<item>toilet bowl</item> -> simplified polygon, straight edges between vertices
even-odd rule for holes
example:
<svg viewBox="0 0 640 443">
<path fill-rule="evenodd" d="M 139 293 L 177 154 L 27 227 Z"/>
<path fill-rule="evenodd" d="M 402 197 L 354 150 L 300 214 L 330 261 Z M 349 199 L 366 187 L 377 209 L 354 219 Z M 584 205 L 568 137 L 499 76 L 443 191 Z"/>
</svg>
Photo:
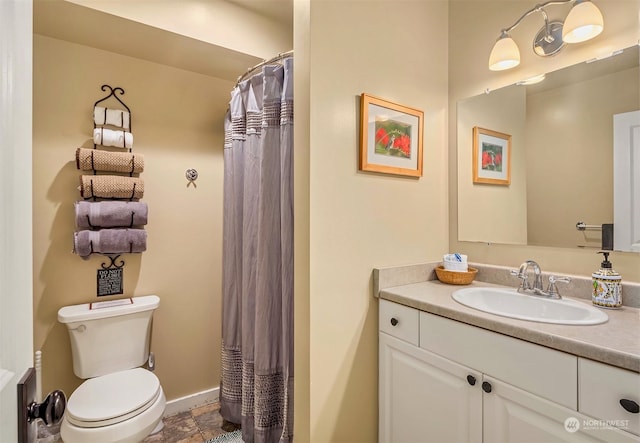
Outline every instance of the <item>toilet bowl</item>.
<svg viewBox="0 0 640 443">
<path fill-rule="evenodd" d="M 61 435 L 64 442 L 120 443 L 141 441 L 152 432 L 161 419 L 165 408 L 166 400 L 158 379 L 153 373 L 140 367 L 86 380 L 76 389 L 67 402 L 67 408 L 61 428 Z"/>
<path fill-rule="evenodd" d="M 138 443 L 154 431 L 161 429 L 161 421 L 166 405 L 166 399 L 159 380 L 154 373 L 141 367 L 148 359 L 152 314 L 159 304 L 158 296 L 146 296 L 127 299 L 121 302 L 111 302 L 97 308 L 89 304 L 64 307 L 58 313 L 59 322 L 65 323 L 70 335 L 75 375 L 86 380 L 70 395 L 61 428 L 61 437 L 65 443 Z"/>
</svg>

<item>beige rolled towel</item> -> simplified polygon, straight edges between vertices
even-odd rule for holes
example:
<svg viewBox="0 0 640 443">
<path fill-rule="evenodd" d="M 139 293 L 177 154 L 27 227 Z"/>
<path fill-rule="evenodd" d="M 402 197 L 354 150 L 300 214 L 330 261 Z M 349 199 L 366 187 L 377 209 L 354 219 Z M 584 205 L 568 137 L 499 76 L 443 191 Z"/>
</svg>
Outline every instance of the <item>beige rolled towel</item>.
<svg viewBox="0 0 640 443">
<path fill-rule="evenodd" d="M 92 170 L 110 172 L 133 173 L 141 173 L 144 169 L 144 156 L 140 154 L 117 152 L 107 151 L 95 149 L 79 148 L 76 151 L 76 164 L 78 169 L 86 171 Z"/>
<path fill-rule="evenodd" d="M 144 193 L 144 182 L 141 178 L 107 175 L 82 175 L 80 178 L 80 193 L 83 198 L 87 199 L 92 198 L 119 199 L 136 200 L 142 198 Z"/>
</svg>

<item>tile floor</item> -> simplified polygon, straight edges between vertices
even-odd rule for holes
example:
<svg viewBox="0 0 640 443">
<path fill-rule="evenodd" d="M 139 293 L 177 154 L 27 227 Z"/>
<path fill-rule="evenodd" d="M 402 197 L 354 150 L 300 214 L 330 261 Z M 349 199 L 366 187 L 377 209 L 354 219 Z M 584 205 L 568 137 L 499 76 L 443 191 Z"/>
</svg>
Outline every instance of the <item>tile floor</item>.
<svg viewBox="0 0 640 443">
<path fill-rule="evenodd" d="M 202 443 L 226 432 L 230 432 L 239 429 L 237 425 L 224 421 L 219 412 L 220 407 L 219 403 L 215 402 L 194 408 L 190 410 L 167 417 L 163 419 L 165 425 L 162 431 L 146 438 L 142 443 Z M 59 430 L 55 428 L 46 428 L 42 426 L 39 429 L 37 443 L 62 443 L 59 434 Z"/>
<path fill-rule="evenodd" d="M 194 408 L 163 419 L 165 425 L 162 431 L 146 438 L 142 443 L 202 443 L 224 433 L 236 430 L 238 427 L 231 423 L 224 421 L 219 412 L 220 406 L 217 402 Z"/>
</svg>

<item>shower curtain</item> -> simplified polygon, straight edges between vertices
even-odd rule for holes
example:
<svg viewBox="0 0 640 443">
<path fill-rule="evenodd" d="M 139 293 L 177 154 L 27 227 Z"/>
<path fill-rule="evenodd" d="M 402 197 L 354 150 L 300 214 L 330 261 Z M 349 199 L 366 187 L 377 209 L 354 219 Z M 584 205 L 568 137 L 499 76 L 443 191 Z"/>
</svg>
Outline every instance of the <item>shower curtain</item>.
<svg viewBox="0 0 640 443">
<path fill-rule="evenodd" d="M 238 84 L 231 93 L 230 107 L 225 122 L 225 139 L 224 150 L 223 285 L 221 415 L 226 420 L 241 425 L 244 442 L 292 442 L 293 424 L 293 198 L 292 189 L 293 107 L 293 58 L 287 58 L 279 65 L 264 65 L 262 72 Z"/>
</svg>

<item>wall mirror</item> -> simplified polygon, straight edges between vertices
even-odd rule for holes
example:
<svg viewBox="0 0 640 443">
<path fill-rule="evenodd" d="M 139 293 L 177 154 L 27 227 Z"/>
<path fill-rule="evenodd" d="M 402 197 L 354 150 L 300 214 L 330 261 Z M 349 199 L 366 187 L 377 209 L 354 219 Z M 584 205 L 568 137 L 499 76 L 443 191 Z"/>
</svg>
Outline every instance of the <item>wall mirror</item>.
<svg viewBox="0 0 640 443">
<path fill-rule="evenodd" d="M 638 46 L 633 46 L 607 58 L 573 65 L 547 74 L 542 82 L 528 85 L 515 84 L 458 102 L 457 111 L 458 211 L 458 240 L 463 241 L 575 248 L 600 248 L 602 244 L 602 225 L 614 223 L 614 193 L 620 201 L 620 193 L 614 189 L 614 116 L 628 114 L 640 116 L 640 103 Z M 640 145 L 640 129 L 636 128 L 636 145 L 625 148 L 635 166 L 635 185 L 632 170 L 629 182 L 619 185 L 631 193 L 624 202 L 617 201 L 616 218 L 622 211 L 636 230 L 630 234 L 631 245 L 615 245 L 614 250 L 639 251 L 632 243 L 640 239 Z M 474 141 L 479 131 L 474 127 L 496 132 L 511 137 L 509 164 L 502 162 L 501 145 L 486 139 Z M 476 168 L 487 170 L 489 175 L 509 167 L 510 183 L 473 183 L 473 158 L 477 158 Z M 616 240 L 627 236 L 629 227 L 622 234 L 617 230 L 625 223 L 616 223 L 613 230 Z M 578 221 L 587 224 L 586 230 L 576 229 Z M 631 203 L 632 208 L 620 209 Z"/>
</svg>

